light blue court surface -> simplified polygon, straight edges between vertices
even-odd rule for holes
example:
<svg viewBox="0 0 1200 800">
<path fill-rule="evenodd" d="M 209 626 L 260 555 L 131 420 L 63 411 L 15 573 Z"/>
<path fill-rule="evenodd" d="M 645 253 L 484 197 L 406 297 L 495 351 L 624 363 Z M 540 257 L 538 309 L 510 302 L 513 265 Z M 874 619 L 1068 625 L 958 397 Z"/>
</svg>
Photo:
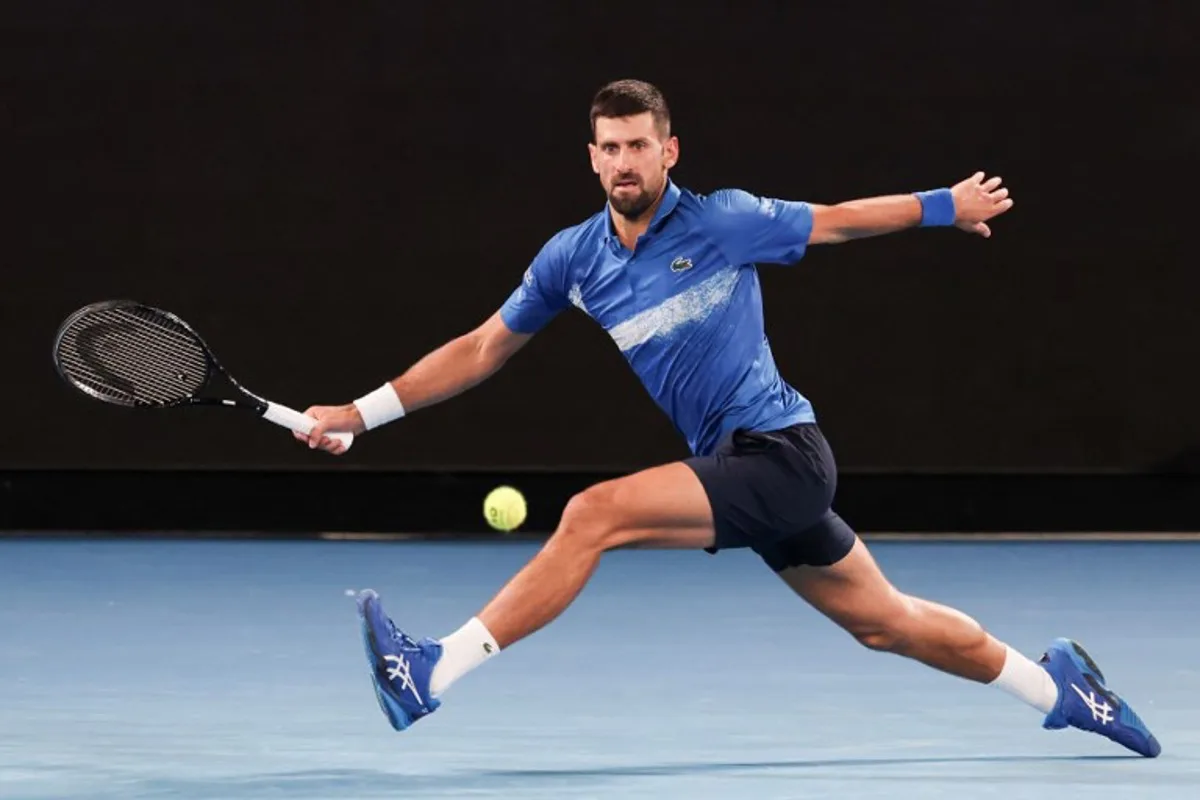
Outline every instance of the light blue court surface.
<svg viewBox="0 0 1200 800">
<path fill-rule="evenodd" d="M 372 587 L 413 635 L 443 635 L 460 625 L 535 551 L 532 543 L 485 544 L 58 541 L 0 540 L 0 798 L 221 798 L 784 798 L 1195 798 L 1200 781 L 1200 644 L 1195 616 L 1200 605 L 1200 546 L 1183 543 L 873 543 L 877 558 L 901 589 L 956 605 L 1032 656 L 1057 635 L 1074 636 L 1092 651 L 1114 688 L 1129 698 L 1164 744 L 1161 758 L 1146 761 L 1093 734 L 1042 731 L 1039 714 L 998 691 L 952 678 L 899 658 L 867 651 L 801 603 L 751 555 L 632 551 L 609 554 L 583 596 L 558 621 L 452 686 L 440 710 L 401 735 L 388 728 L 371 691 L 350 589 Z"/>
</svg>

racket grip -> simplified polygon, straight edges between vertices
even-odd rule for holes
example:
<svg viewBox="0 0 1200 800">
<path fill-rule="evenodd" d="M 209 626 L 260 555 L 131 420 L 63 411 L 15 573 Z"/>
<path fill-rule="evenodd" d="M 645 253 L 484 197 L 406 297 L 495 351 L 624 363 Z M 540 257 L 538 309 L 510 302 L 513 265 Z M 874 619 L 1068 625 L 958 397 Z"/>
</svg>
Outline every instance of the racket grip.
<svg viewBox="0 0 1200 800">
<path fill-rule="evenodd" d="M 267 407 L 262 415 L 264 419 L 299 433 L 308 434 L 316 423 L 315 419 L 302 413 L 267 400 Z M 351 447 L 354 437 L 350 432 L 331 432 L 326 433 L 330 438 L 341 441 L 347 450 Z"/>
</svg>

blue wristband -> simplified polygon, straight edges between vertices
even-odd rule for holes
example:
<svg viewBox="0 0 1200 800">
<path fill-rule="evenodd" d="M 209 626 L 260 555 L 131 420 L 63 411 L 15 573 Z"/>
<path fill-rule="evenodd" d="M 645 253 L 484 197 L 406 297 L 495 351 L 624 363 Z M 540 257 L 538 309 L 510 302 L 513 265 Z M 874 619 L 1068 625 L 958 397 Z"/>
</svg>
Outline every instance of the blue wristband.
<svg viewBox="0 0 1200 800">
<path fill-rule="evenodd" d="M 951 190 L 947 188 L 928 191 L 918 192 L 916 196 L 922 205 L 922 217 L 920 227 L 952 226 L 956 218 L 955 204 Z"/>
</svg>

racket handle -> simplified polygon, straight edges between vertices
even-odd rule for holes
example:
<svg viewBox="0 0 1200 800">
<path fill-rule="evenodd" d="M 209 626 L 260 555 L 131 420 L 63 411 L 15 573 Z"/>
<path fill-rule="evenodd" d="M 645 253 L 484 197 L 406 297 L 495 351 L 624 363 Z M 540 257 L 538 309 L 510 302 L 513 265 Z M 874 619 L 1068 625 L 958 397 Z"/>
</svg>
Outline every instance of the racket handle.
<svg viewBox="0 0 1200 800">
<path fill-rule="evenodd" d="M 262 416 L 266 420 L 299 433 L 308 434 L 316 423 L 316 419 L 282 405 L 267 401 L 267 407 Z M 353 434 L 348 432 L 327 432 L 326 435 L 333 439 L 341 441 L 347 450 L 351 446 L 354 438 Z"/>
</svg>

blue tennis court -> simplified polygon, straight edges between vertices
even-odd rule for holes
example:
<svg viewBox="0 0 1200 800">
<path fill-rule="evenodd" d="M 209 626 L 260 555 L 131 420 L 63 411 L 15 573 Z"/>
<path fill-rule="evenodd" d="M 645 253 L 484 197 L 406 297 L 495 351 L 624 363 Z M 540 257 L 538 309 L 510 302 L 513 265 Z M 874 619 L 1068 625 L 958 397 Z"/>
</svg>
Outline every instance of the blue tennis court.
<svg viewBox="0 0 1200 800">
<path fill-rule="evenodd" d="M 375 706 L 349 590 L 372 586 L 415 635 L 442 635 L 458 627 L 531 555 L 537 544 L 303 541 L 0 540 L 0 796 L 7 798 L 357 798 L 410 797 L 582 798 L 961 798 L 1191 798 L 1200 779 L 1200 642 L 1194 634 L 1200 548 L 1187 542 L 870 542 L 878 560 L 902 590 L 954 604 L 1018 648 L 1035 655 L 1055 636 L 1068 635 L 1086 644 L 1115 688 L 1141 713 L 1164 745 L 1160 759 L 1143 760 L 1092 734 L 1042 731 L 1037 713 L 996 690 L 975 686 L 896 657 L 869 652 L 804 605 L 750 553 L 610 552 L 580 599 L 557 622 L 467 676 L 445 695 L 443 708 L 402 735 L 393 732 Z"/>
</svg>

